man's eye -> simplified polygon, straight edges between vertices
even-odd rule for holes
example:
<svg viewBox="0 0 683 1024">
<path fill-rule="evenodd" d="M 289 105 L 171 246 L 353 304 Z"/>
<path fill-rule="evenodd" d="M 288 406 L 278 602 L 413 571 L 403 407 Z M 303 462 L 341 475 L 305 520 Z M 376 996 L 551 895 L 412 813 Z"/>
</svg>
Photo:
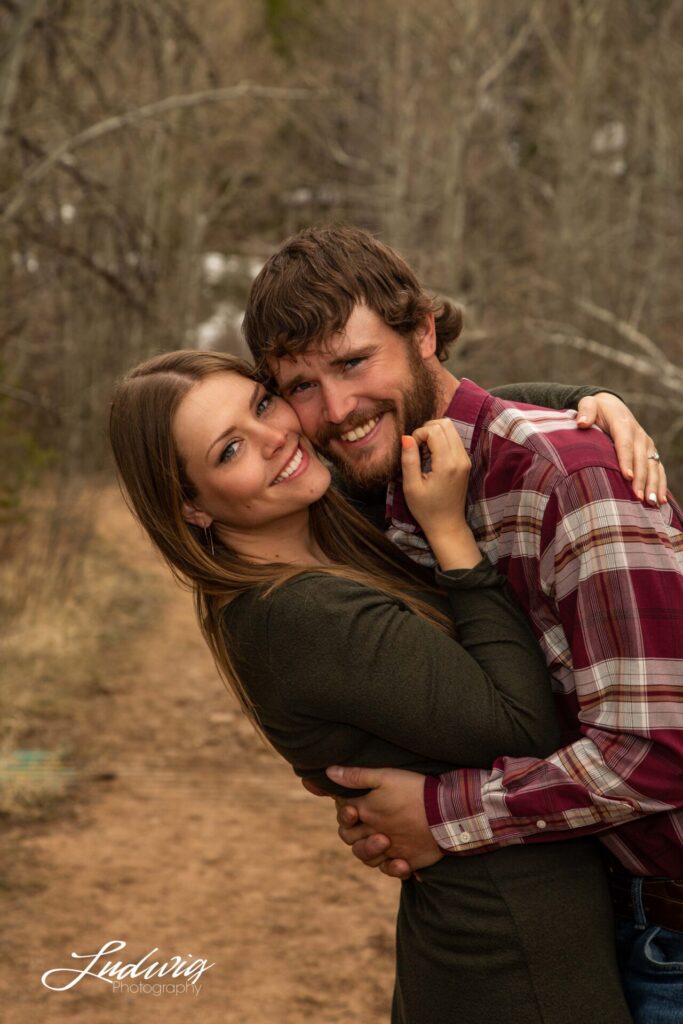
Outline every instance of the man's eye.
<svg viewBox="0 0 683 1024">
<path fill-rule="evenodd" d="M 297 394 L 307 390 L 312 387 L 312 382 L 300 382 L 291 389 L 289 393 L 291 395 Z"/>
<path fill-rule="evenodd" d="M 353 359 L 346 360 L 344 365 L 345 369 L 352 369 L 364 361 L 362 357 L 352 358 Z"/>
<path fill-rule="evenodd" d="M 237 441 L 232 441 L 225 446 L 225 447 L 222 451 L 219 458 L 219 463 L 224 463 L 230 461 L 237 454 L 239 442 Z"/>
</svg>

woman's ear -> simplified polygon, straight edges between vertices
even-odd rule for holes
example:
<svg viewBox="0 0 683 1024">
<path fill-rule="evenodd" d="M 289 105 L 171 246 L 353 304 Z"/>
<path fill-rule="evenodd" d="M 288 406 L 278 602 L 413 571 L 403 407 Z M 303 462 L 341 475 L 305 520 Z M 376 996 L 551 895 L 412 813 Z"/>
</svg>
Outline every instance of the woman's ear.
<svg viewBox="0 0 683 1024">
<path fill-rule="evenodd" d="M 186 522 L 201 528 L 209 528 L 213 521 L 212 517 L 189 503 L 183 501 L 182 510 L 182 515 Z"/>
</svg>

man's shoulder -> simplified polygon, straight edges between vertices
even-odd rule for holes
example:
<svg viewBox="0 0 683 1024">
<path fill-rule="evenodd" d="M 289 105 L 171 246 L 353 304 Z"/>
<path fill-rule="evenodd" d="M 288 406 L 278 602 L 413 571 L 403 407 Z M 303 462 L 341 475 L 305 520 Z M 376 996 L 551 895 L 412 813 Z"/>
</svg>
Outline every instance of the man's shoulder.
<svg viewBox="0 0 683 1024">
<path fill-rule="evenodd" d="M 572 410 L 554 410 L 505 400 L 492 396 L 481 425 L 482 434 L 487 438 L 491 465 L 516 459 L 529 470 L 533 468 L 543 472 L 549 486 L 556 486 L 562 479 L 589 469 L 620 472 L 616 451 L 610 438 L 596 426 L 582 431 L 576 425 L 576 412 Z"/>
</svg>

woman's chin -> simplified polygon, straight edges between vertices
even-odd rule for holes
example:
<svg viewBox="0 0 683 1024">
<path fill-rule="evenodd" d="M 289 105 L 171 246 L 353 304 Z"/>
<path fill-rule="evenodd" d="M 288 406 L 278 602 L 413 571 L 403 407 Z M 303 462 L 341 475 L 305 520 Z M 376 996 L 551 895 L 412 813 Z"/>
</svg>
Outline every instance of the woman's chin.
<svg viewBox="0 0 683 1024">
<path fill-rule="evenodd" d="M 332 482 L 332 478 L 331 473 L 327 466 L 318 460 L 317 465 L 308 469 L 311 476 L 309 483 L 310 488 L 309 492 L 310 496 L 309 500 L 309 504 L 319 500 L 328 492 Z M 315 479 L 312 478 L 315 473 Z"/>
</svg>

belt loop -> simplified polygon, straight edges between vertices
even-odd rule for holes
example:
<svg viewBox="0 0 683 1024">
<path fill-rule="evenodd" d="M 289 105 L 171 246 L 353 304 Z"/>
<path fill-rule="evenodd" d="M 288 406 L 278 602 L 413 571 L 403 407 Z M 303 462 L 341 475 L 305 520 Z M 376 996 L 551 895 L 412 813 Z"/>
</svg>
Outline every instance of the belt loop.
<svg viewBox="0 0 683 1024">
<path fill-rule="evenodd" d="M 639 930 L 643 930 L 648 927 L 647 919 L 643 904 L 643 894 L 642 892 L 644 879 L 641 877 L 634 877 L 631 882 L 631 894 L 635 923 L 635 927 Z"/>
</svg>

